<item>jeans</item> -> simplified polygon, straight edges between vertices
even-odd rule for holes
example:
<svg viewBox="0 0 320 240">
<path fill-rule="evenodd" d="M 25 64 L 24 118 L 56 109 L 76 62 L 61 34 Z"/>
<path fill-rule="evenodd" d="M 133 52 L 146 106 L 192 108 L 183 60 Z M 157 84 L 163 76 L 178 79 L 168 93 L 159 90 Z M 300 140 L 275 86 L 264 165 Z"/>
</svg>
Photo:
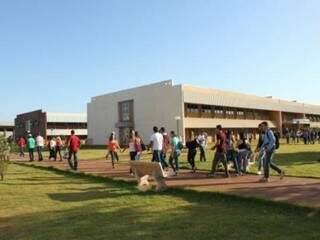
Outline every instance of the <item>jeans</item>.
<svg viewBox="0 0 320 240">
<path fill-rule="evenodd" d="M 178 151 L 174 151 L 171 155 L 169 159 L 170 166 L 171 166 L 174 171 L 175 172 L 179 171 L 179 166 L 178 159 L 180 155 L 180 152 Z"/>
<path fill-rule="evenodd" d="M 24 147 L 20 147 L 19 151 L 20 149 L 19 153 L 20 157 L 24 157 L 25 156 L 24 151 Z"/>
<path fill-rule="evenodd" d="M 29 155 L 29 157 L 30 161 L 34 161 L 34 150 L 35 149 L 32 148 L 28 149 Z"/>
<path fill-rule="evenodd" d="M 235 170 L 238 173 L 236 174 L 240 174 L 240 169 L 238 164 L 237 157 L 235 155 L 235 151 L 233 150 L 227 150 L 226 157 L 227 158 L 227 162 L 231 162 L 229 161 L 233 162 Z"/>
<path fill-rule="evenodd" d="M 161 150 L 153 150 L 152 162 L 158 162 L 162 164 L 160 165 L 164 168 L 168 166 L 168 165 L 165 161 L 163 157 L 162 152 Z"/>
<path fill-rule="evenodd" d="M 245 150 L 241 150 L 243 151 L 239 151 L 238 156 L 238 163 L 240 172 L 246 173 L 248 164 L 248 161 L 249 151 Z"/>
<path fill-rule="evenodd" d="M 137 151 L 136 153 L 136 151 L 134 152 L 129 152 L 130 156 L 130 160 L 132 161 L 136 160 Z"/>
<path fill-rule="evenodd" d="M 43 160 L 43 154 L 42 156 L 43 147 L 41 146 L 37 146 L 38 160 L 41 161 Z"/>
<path fill-rule="evenodd" d="M 206 159 L 205 146 L 200 145 L 200 161 L 202 162 L 206 162 Z"/>
<path fill-rule="evenodd" d="M 168 164 L 166 160 L 166 154 L 162 149 L 161 154 L 161 161 L 160 159 L 163 168 L 169 167 L 168 166 Z"/>
<path fill-rule="evenodd" d="M 258 171 L 261 171 L 262 167 L 264 163 L 265 153 L 265 151 L 260 151 L 258 157 Z"/>
<path fill-rule="evenodd" d="M 78 165 L 77 156 L 77 151 L 74 151 L 70 149 L 69 152 L 68 162 L 71 169 L 76 170 L 77 170 Z M 73 162 L 72 159 L 72 155 L 73 157 Z"/>
<path fill-rule="evenodd" d="M 228 176 L 229 176 L 229 172 L 228 170 L 227 163 L 226 152 L 224 152 L 216 151 L 212 164 L 211 174 L 212 173 L 214 175 L 220 162 L 222 162 L 223 165 L 225 169 L 225 175 Z"/>
<path fill-rule="evenodd" d="M 187 160 L 188 158 L 188 162 L 191 166 L 193 170 L 195 167 L 195 157 L 197 153 L 196 149 L 192 149 L 188 151 Z"/>
<path fill-rule="evenodd" d="M 274 155 L 274 151 L 273 149 L 271 150 L 267 150 L 265 151 L 264 166 L 264 178 L 268 179 L 270 175 L 270 168 L 274 170 L 280 174 L 282 173 L 282 170 L 276 165 L 272 162 L 272 160 Z"/>
</svg>

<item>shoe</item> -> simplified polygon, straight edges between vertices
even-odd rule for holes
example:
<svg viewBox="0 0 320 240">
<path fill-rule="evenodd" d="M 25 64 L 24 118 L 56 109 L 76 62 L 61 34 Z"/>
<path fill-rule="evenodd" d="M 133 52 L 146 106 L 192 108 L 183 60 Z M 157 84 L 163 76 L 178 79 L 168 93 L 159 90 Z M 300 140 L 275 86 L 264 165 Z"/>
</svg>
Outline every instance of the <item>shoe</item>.
<svg viewBox="0 0 320 240">
<path fill-rule="evenodd" d="M 215 177 L 215 173 L 210 172 L 210 173 L 207 174 L 207 177 Z"/>
<path fill-rule="evenodd" d="M 260 182 L 265 183 L 269 182 L 269 179 L 268 178 L 264 178 L 264 177 L 260 179 Z"/>
<path fill-rule="evenodd" d="M 280 180 L 282 180 L 284 178 L 285 174 L 285 172 L 283 170 L 280 174 Z"/>
<path fill-rule="evenodd" d="M 262 175 L 262 172 L 260 171 L 257 172 L 258 175 Z"/>
</svg>

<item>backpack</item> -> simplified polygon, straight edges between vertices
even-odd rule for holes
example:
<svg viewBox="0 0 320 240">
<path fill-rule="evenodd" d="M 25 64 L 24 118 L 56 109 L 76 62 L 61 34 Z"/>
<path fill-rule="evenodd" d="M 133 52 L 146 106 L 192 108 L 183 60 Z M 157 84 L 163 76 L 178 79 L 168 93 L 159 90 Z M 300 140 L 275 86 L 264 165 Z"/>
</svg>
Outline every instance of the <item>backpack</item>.
<svg viewBox="0 0 320 240">
<path fill-rule="evenodd" d="M 177 143 L 177 148 L 181 151 L 184 147 L 181 141 L 179 141 L 178 145 Z"/>
</svg>

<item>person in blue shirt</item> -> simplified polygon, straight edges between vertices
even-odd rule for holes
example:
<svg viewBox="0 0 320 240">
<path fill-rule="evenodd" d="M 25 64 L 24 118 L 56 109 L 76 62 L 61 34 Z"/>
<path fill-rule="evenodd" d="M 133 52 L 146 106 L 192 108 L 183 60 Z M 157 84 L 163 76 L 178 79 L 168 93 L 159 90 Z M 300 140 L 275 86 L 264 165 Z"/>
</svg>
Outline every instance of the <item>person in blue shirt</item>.
<svg viewBox="0 0 320 240">
<path fill-rule="evenodd" d="M 170 140 L 171 146 L 171 154 L 169 159 L 169 163 L 172 168 L 174 172 L 174 175 L 177 175 L 179 168 L 178 159 L 181 153 L 181 149 L 179 148 L 180 142 L 179 138 L 178 137 L 173 130 L 170 134 L 171 138 L 171 142 Z"/>
<path fill-rule="evenodd" d="M 269 182 L 270 171 L 270 167 L 271 168 L 276 171 L 280 175 L 280 179 L 283 179 L 284 175 L 284 171 L 283 171 L 276 165 L 272 162 L 272 159 L 275 152 L 276 146 L 276 138 L 273 132 L 269 127 L 267 122 L 262 122 L 261 124 L 262 132 L 264 133 L 263 140 L 262 144 L 260 148 L 261 150 L 265 151 L 264 164 L 264 177 L 260 180 L 263 182 Z"/>
</svg>

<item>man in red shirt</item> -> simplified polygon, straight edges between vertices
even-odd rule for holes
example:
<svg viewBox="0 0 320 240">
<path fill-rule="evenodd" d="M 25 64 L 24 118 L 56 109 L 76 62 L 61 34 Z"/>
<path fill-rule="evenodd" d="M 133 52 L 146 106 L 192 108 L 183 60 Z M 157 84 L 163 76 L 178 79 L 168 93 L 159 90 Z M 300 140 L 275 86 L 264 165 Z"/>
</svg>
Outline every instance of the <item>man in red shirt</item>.
<svg viewBox="0 0 320 240">
<path fill-rule="evenodd" d="M 69 147 L 69 152 L 68 161 L 70 168 L 76 171 L 78 166 L 77 155 L 77 153 L 80 147 L 80 139 L 75 135 L 75 131 L 73 130 L 71 130 L 71 135 L 67 143 L 67 144 Z M 73 161 L 71 161 L 72 157 L 73 155 Z"/>
<path fill-rule="evenodd" d="M 217 133 L 216 137 L 217 141 L 215 146 L 213 148 L 214 151 L 216 149 L 215 155 L 212 163 L 212 167 L 211 171 L 209 175 L 214 177 L 218 166 L 221 161 L 225 169 L 225 176 L 228 177 L 230 176 L 229 173 L 227 165 L 226 148 L 226 136 L 222 129 L 222 127 L 223 126 L 219 125 L 215 128 L 217 128 Z"/>
</svg>

